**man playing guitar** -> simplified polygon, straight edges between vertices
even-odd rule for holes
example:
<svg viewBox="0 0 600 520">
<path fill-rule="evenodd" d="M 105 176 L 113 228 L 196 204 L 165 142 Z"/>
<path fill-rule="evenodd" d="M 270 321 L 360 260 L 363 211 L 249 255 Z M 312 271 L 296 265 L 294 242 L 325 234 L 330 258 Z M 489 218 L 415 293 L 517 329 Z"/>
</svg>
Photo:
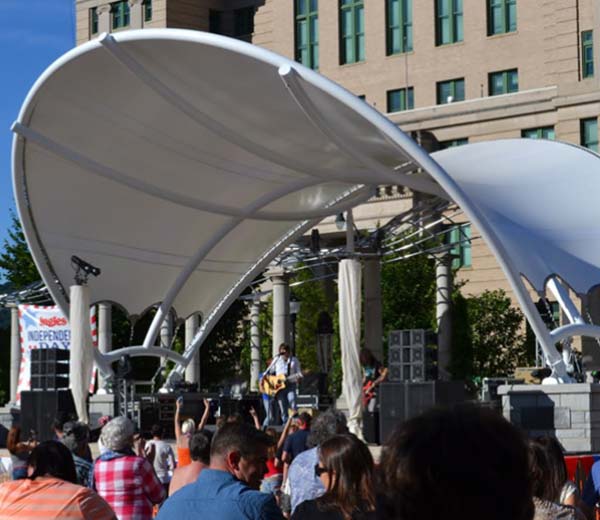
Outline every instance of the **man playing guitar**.
<svg viewBox="0 0 600 520">
<path fill-rule="evenodd" d="M 299 360 L 291 354 L 288 344 L 282 343 L 279 348 L 279 355 L 274 359 L 265 372 L 260 383 L 264 393 L 273 393 L 280 409 L 281 417 L 283 423 L 287 422 L 289 410 L 297 411 L 296 396 L 297 383 L 303 377 Z"/>
<path fill-rule="evenodd" d="M 369 349 L 362 348 L 359 355 L 363 371 L 363 406 L 367 411 L 372 412 L 376 410 L 377 400 L 377 386 L 387 379 L 388 370 L 375 358 Z"/>
</svg>

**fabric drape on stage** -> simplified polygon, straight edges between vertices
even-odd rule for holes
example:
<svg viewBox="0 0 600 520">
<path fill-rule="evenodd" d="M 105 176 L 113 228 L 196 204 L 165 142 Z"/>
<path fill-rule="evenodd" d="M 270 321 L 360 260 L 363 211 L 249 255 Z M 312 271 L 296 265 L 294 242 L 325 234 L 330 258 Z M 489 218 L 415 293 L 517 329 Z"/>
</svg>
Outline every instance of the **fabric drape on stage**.
<svg viewBox="0 0 600 520">
<path fill-rule="evenodd" d="M 93 343 L 90 326 L 89 310 L 90 306 L 90 289 L 86 286 L 76 285 L 70 288 L 70 315 L 71 337 L 70 371 L 69 369 L 70 386 L 79 420 L 89 424 L 86 401 L 93 369 Z"/>
<path fill-rule="evenodd" d="M 359 357 L 360 343 L 361 299 L 361 265 L 359 261 L 346 259 L 339 262 L 338 278 L 340 337 L 343 379 L 342 384 L 342 392 L 346 400 L 349 411 L 348 424 L 349 430 L 362 439 L 362 374 Z"/>
</svg>

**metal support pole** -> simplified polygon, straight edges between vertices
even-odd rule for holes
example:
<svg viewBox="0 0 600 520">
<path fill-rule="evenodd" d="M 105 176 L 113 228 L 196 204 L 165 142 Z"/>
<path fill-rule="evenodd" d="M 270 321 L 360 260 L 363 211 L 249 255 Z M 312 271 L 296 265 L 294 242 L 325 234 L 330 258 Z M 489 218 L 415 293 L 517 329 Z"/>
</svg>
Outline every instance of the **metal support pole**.
<svg viewBox="0 0 600 520">
<path fill-rule="evenodd" d="M 438 369 L 439 379 L 446 380 L 450 380 L 451 376 L 449 370 L 451 359 L 452 335 L 451 310 L 452 280 L 451 255 L 445 254 L 436 258 L 436 319 L 438 331 Z"/>
<path fill-rule="evenodd" d="M 19 318 L 18 305 L 16 304 L 9 305 L 11 313 L 10 360 L 10 402 L 15 403 L 16 399 L 18 384 L 21 359 L 20 333 L 19 326 Z"/>
<path fill-rule="evenodd" d="M 110 303 L 104 302 L 98 304 L 98 348 L 101 354 L 108 354 L 112 349 L 112 307 Z M 108 394 L 107 381 L 102 375 L 101 371 L 98 371 L 98 394 Z"/>
<path fill-rule="evenodd" d="M 261 350 L 260 345 L 261 341 L 260 332 L 260 325 L 259 321 L 260 317 L 260 302 L 256 299 L 252 305 L 250 311 L 250 338 L 251 342 L 250 347 L 251 369 L 250 391 L 258 391 L 259 376 L 261 365 Z"/>
<path fill-rule="evenodd" d="M 196 353 L 186 368 L 185 376 L 185 380 L 191 383 L 198 383 L 198 390 L 200 390 L 200 349 L 197 349 Z M 200 314 L 193 314 L 185 320 L 185 343 L 186 347 L 191 343 L 200 326 Z"/>
<path fill-rule="evenodd" d="M 289 282 L 287 274 L 282 271 L 271 273 L 271 278 L 273 285 L 273 322 L 272 326 L 273 336 L 272 353 L 273 357 L 277 357 L 279 350 L 279 346 L 283 343 L 290 343 L 290 324 L 289 301 Z"/>
</svg>

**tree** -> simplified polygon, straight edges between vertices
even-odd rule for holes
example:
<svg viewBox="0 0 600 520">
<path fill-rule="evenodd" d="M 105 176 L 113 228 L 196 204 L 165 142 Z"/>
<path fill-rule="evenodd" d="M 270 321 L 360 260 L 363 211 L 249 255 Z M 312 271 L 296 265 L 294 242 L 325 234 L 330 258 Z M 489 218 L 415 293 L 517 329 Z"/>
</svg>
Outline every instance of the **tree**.
<svg viewBox="0 0 600 520">
<path fill-rule="evenodd" d="M 528 363 L 528 350 L 523 328 L 523 313 L 517 308 L 513 307 L 510 299 L 503 290 L 486 291 L 480 295 L 460 300 L 457 308 L 455 298 L 455 328 L 452 371 L 454 377 L 462 377 L 477 382 L 484 377 L 502 377 L 511 375 L 516 367 Z M 464 330 L 465 325 L 469 330 Z"/>
<path fill-rule="evenodd" d="M 428 329 L 435 328 L 435 265 L 433 259 L 424 255 L 419 255 L 396 262 L 383 264 L 381 275 L 383 326 L 384 336 L 383 340 L 386 347 L 390 331 L 404 329 Z"/>
<path fill-rule="evenodd" d="M 6 279 L 13 288 L 22 288 L 34 282 L 40 281 L 41 278 L 30 254 L 20 222 L 13 211 L 11 209 L 11 217 L 12 223 L 11 227 L 8 231 L 8 238 L 4 240 L 4 246 L 2 254 L 0 254 L 0 267 Z"/>
</svg>

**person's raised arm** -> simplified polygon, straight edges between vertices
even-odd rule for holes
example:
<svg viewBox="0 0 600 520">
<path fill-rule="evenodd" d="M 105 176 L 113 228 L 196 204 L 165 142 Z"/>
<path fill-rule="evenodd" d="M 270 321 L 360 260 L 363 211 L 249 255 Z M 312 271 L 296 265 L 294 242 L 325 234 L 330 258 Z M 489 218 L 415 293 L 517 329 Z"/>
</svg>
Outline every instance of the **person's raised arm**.
<svg viewBox="0 0 600 520">
<path fill-rule="evenodd" d="M 204 407 L 204 411 L 200 421 L 198 425 L 197 430 L 200 431 L 204 429 L 208 421 L 209 416 L 210 412 L 210 402 L 205 397 L 203 400 Z"/>
<path fill-rule="evenodd" d="M 182 435 L 180 421 L 180 410 L 183 403 L 183 397 L 178 397 L 176 401 L 176 407 L 174 419 L 174 426 L 175 436 L 177 444 L 179 444 Z"/>
<path fill-rule="evenodd" d="M 293 418 L 294 417 L 290 416 L 287 421 L 281 434 L 279 440 L 277 444 L 277 450 L 279 450 L 283 445 L 287 437 Z"/>
<path fill-rule="evenodd" d="M 261 425 L 259 420 L 258 415 L 254 407 L 252 406 L 249 411 L 249 412 L 252 417 L 254 424 L 254 425 L 257 430 L 261 430 Z"/>
</svg>

